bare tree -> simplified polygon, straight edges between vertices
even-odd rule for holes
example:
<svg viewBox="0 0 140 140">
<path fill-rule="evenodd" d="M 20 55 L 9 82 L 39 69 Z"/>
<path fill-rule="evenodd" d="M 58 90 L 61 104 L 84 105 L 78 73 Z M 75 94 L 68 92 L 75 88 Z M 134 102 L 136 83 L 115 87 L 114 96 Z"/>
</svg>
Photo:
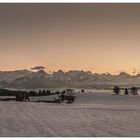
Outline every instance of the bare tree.
<svg viewBox="0 0 140 140">
<path fill-rule="evenodd" d="M 116 95 L 120 93 L 120 89 L 119 86 L 115 86 L 113 89 L 113 91 Z"/>
</svg>

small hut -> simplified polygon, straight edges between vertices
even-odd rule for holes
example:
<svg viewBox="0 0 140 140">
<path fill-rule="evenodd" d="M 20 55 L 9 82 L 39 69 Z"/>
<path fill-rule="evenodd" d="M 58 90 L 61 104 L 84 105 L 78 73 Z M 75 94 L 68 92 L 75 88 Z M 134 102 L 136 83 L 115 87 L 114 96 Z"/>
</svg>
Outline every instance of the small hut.
<svg viewBox="0 0 140 140">
<path fill-rule="evenodd" d="M 72 89 L 66 89 L 66 95 L 69 96 L 73 96 L 74 95 L 74 91 L 76 90 Z"/>
<path fill-rule="evenodd" d="M 19 92 L 19 90 L 16 94 L 16 101 L 24 101 L 24 93 L 23 92 Z"/>
<path fill-rule="evenodd" d="M 16 94 L 16 101 L 23 101 L 21 102 L 25 101 L 29 101 L 29 93 L 25 92 L 17 91 Z"/>
</svg>

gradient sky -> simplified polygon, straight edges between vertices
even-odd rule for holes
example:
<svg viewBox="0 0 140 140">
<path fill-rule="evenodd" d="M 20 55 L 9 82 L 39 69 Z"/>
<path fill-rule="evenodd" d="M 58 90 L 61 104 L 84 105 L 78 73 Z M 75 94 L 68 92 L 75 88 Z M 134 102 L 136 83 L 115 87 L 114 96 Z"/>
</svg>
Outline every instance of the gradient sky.
<svg viewBox="0 0 140 140">
<path fill-rule="evenodd" d="M 86 70 L 91 70 L 98 73 L 109 72 L 115 74 L 121 71 L 132 72 L 133 68 L 140 72 L 140 4 L 0 4 L 0 70 L 11 70 L 29 68 L 38 65 L 43 65 L 49 70 L 54 71 L 61 69 L 66 71 L 71 69 Z"/>
</svg>

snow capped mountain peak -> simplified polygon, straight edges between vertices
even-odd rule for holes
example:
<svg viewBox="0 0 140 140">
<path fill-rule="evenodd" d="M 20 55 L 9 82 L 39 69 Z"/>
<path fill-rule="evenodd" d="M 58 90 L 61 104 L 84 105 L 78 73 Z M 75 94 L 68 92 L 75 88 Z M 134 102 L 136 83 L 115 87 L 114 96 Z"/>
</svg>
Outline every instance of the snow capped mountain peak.
<svg viewBox="0 0 140 140">
<path fill-rule="evenodd" d="M 57 72 L 53 72 L 52 74 L 46 72 L 45 70 L 41 69 L 36 71 L 21 70 L 15 71 L 0 72 L 0 86 L 3 87 L 11 87 L 16 88 L 20 87 L 25 88 L 31 88 L 50 87 L 62 87 L 66 86 L 83 87 L 81 86 L 93 87 L 98 85 L 98 87 L 103 85 L 107 86 L 108 85 L 114 85 L 119 83 L 121 85 L 128 85 L 126 84 L 132 85 L 137 84 L 135 85 L 140 85 L 140 80 L 139 75 L 132 76 L 124 72 L 122 72 L 118 75 L 112 75 L 108 73 L 99 74 L 97 73 L 93 74 L 93 73 L 89 71 L 71 70 L 67 72 L 61 71 L 63 70 L 58 70 Z"/>
</svg>

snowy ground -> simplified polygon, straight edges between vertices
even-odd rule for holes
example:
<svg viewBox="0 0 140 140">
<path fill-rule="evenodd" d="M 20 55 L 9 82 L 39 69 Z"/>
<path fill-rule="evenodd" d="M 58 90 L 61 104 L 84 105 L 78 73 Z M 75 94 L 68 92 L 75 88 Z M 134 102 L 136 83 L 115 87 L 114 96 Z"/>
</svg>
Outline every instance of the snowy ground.
<svg viewBox="0 0 140 140">
<path fill-rule="evenodd" d="M 47 137 L 54 136 L 113 136 L 140 136 L 140 96 L 113 95 L 105 93 L 77 93 L 77 98 L 75 104 L 68 104 L 62 103 L 64 104 L 47 103 L 25 102 L 21 103 L 12 101 L 11 102 L 3 101 L 0 102 L 0 136 L 49 136 Z M 39 99 L 48 100 L 53 100 L 54 97 L 48 96 L 46 97 L 36 97 L 31 101 Z"/>
</svg>

